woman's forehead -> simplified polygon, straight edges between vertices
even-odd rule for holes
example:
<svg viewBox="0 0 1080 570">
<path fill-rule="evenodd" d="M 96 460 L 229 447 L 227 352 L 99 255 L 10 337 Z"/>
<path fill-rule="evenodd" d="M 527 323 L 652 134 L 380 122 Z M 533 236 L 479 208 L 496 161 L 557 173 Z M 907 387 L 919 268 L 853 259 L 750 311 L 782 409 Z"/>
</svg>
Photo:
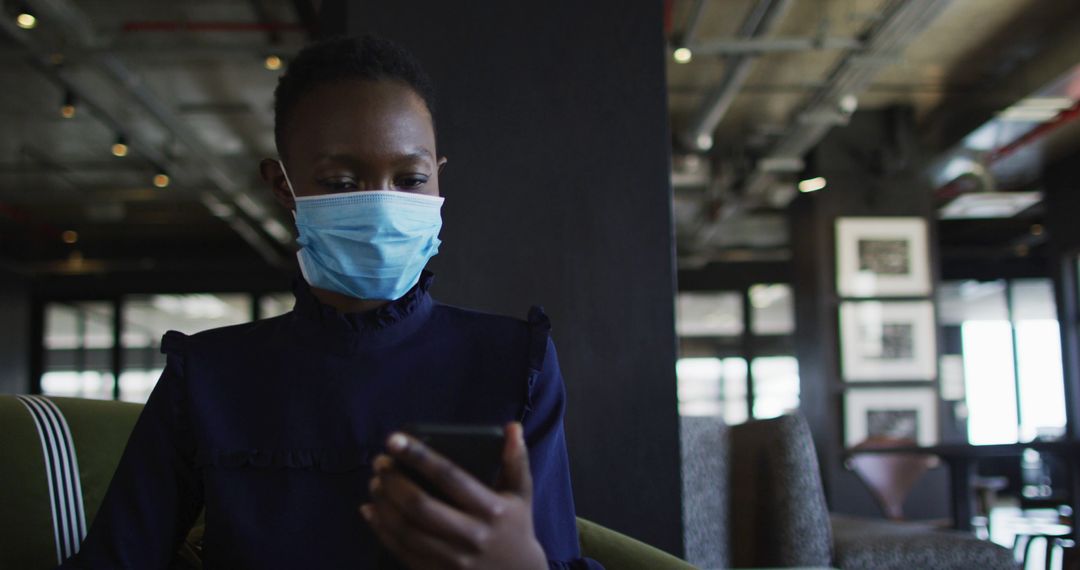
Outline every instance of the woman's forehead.
<svg viewBox="0 0 1080 570">
<path fill-rule="evenodd" d="M 341 155 L 394 157 L 427 152 L 434 159 L 434 130 L 431 116 L 423 100 L 405 83 L 393 80 L 350 80 L 320 85 L 299 100 L 286 131 L 286 142 L 298 159 L 303 156 L 312 161 L 319 156 Z"/>
</svg>

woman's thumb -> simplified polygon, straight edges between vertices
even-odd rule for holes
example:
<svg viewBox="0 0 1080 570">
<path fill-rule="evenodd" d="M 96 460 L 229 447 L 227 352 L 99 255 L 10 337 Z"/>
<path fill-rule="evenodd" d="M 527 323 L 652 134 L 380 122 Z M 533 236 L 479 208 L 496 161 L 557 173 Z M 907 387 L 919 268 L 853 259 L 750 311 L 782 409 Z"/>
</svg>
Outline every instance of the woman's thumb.
<svg viewBox="0 0 1080 570">
<path fill-rule="evenodd" d="M 505 442 L 503 454 L 503 464 L 501 482 L 502 490 L 513 493 L 531 501 L 532 495 L 532 482 L 529 464 L 529 458 L 527 448 L 524 439 L 523 427 L 520 423 L 514 422 L 506 425 L 505 430 Z"/>
</svg>

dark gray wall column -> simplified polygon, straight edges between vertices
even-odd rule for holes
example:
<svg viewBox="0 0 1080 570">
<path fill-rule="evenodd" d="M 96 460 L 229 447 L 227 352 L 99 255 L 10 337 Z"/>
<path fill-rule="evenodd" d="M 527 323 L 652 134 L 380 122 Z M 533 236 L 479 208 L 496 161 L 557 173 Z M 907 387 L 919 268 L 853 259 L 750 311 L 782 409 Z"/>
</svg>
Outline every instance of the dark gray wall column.
<svg viewBox="0 0 1080 570">
<path fill-rule="evenodd" d="M 1052 274 L 1054 280 L 1059 323 L 1061 328 L 1068 434 L 1074 438 L 1080 438 L 1080 294 L 1080 268 L 1077 261 L 1080 256 L 1080 227 L 1076 222 L 1076 215 L 1080 210 L 1080 165 L 1080 154 L 1074 154 L 1050 166 L 1045 173 L 1046 228 L 1050 237 Z"/>
<path fill-rule="evenodd" d="M 438 97 L 439 151 L 449 157 L 441 185 L 446 197 L 442 252 L 432 262 L 437 278 L 432 292 L 444 302 L 523 317 L 531 303 L 544 305 L 552 319 L 569 398 L 566 423 L 578 513 L 676 554 L 682 551 L 678 426 L 675 389 L 674 272 L 662 6 L 655 0 L 553 0 L 448 2 L 441 0 L 357 1 L 348 4 L 348 31 L 369 31 L 402 42 L 420 58 L 435 80 Z"/>
</svg>

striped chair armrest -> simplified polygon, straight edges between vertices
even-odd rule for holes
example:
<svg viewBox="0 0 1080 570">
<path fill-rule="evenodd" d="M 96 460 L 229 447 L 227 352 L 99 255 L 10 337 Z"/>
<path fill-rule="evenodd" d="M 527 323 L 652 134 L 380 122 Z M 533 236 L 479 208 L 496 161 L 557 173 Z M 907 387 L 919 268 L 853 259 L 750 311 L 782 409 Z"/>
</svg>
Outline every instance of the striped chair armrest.
<svg viewBox="0 0 1080 570">
<path fill-rule="evenodd" d="M 18 395 L 0 395 L 0 505 L 5 516 L 0 519 L 0 568 L 18 568 L 23 569 L 52 568 L 77 551 L 102 500 L 142 406 L 128 403 Z"/>
</svg>

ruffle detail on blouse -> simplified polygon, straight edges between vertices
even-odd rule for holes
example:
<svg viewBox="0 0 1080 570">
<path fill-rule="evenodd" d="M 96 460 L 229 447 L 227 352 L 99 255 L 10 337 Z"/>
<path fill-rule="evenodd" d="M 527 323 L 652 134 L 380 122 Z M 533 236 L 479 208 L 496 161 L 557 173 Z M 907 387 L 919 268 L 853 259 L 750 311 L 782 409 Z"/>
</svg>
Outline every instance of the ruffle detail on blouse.
<svg viewBox="0 0 1080 570">
<path fill-rule="evenodd" d="M 165 370 L 155 390 L 160 388 L 167 391 L 173 430 L 177 444 L 185 458 L 191 458 L 196 447 L 196 437 L 191 426 L 189 395 L 187 383 L 187 375 L 189 367 L 188 356 L 190 337 L 176 330 L 169 330 L 162 337 L 160 351 L 167 356 Z"/>
<path fill-rule="evenodd" d="M 331 449 L 314 449 L 262 450 L 257 449 L 241 450 L 209 449 L 201 449 L 196 453 L 195 464 L 199 467 L 209 466 L 227 468 L 282 469 L 300 469 L 336 473 L 354 471 L 371 464 L 371 454 L 353 450 Z"/>
<path fill-rule="evenodd" d="M 161 353 L 167 355 L 176 357 L 168 360 L 170 365 L 174 367 L 174 372 L 181 376 L 185 374 L 185 358 L 188 345 L 189 337 L 183 333 L 173 330 L 169 330 L 162 337 L 160 349 Z"/>
<path fill-rule="evenodd" d="M 529 346 L 526 400 L 522 416 L 522 420 L 532 409 L 532 396 L 535 384 L 543 370 L 543 364 L 545 359 L 550 336 L 551 326 L 550 320 L 541 306 L 532 306 L 527 317 L 529 329 Z"/>
<path fill-rule="evenodd" d="M 317 319 L 325 322 L 342 321 L 346 323 L 356 332 L 372 332 L 387 328 L 405 319 L 417 310 L 423 303 L 427 296 L 427 292 L 434 279 L 432 272 L 423 271 L 417 283 L 405 295 L 374 310 L 360 313 L 342 313 L 334 308 L 319 302 L 312 293 L 309 285 L 301 275 L 294 279 L 293 289 L 296 300 L 295 311 L 304 317 Z"/>
</svg>

